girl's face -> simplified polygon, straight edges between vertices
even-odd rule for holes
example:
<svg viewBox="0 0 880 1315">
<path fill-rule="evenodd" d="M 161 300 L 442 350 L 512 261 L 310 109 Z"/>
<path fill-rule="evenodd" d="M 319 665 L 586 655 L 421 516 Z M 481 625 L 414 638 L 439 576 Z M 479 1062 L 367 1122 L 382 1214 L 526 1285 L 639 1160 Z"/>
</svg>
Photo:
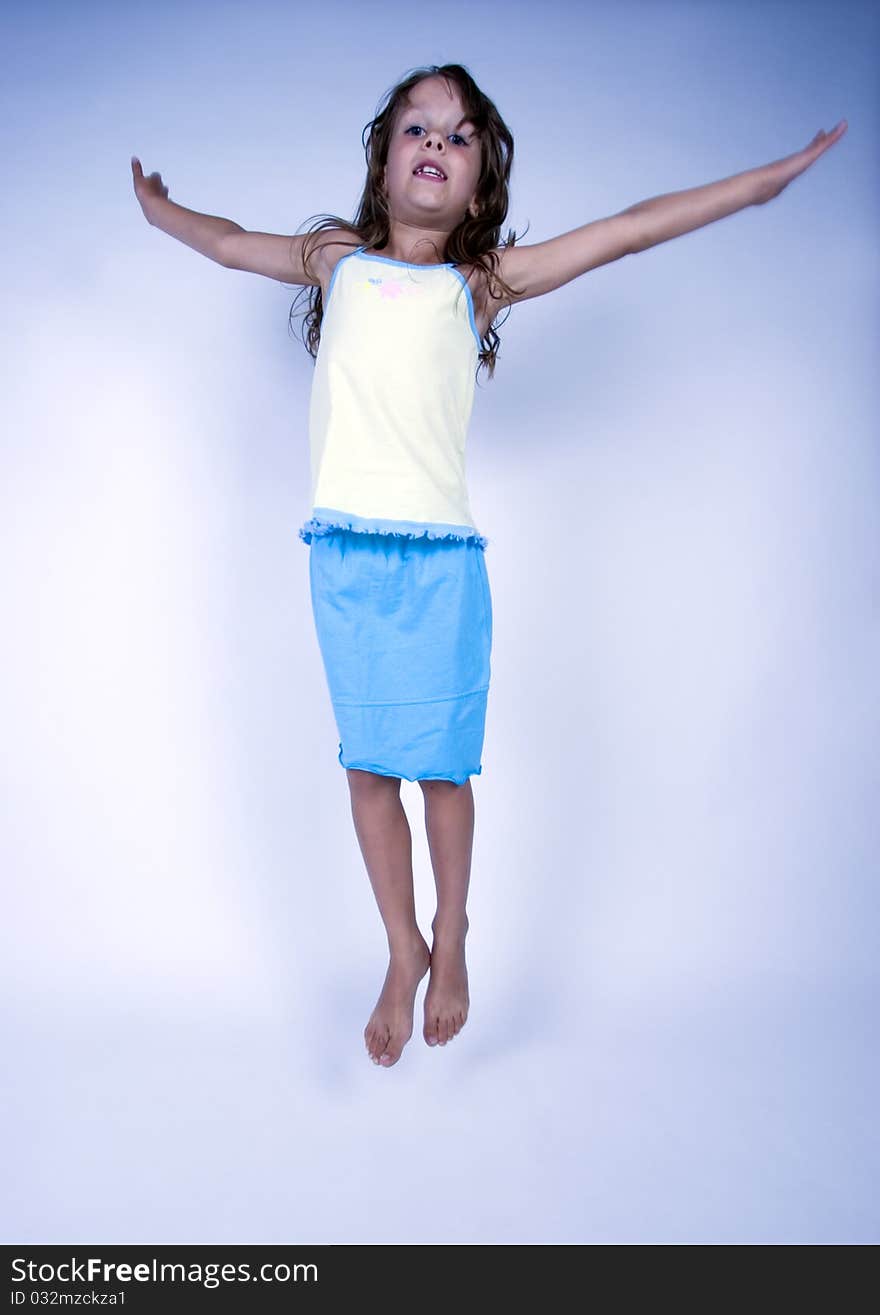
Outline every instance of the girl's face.
<svg viewBox="0 0 880 1315">
<path fill-rule="evenodd" d="M 475 196 L 481 172 L 481 145 L 475 128 L 467 119 L 457 89 L 437 75 L 422 80 L 410 90 L 408 103 L 398 111 L 390 142 L 384 177 L 391 215 L 395 221 L 448 234 L 460 223 L 469 209 L 476 214 Z M 416 168 L 430 163 L 446 177 L 440 179 L 417 174 Z"/>
</svg>

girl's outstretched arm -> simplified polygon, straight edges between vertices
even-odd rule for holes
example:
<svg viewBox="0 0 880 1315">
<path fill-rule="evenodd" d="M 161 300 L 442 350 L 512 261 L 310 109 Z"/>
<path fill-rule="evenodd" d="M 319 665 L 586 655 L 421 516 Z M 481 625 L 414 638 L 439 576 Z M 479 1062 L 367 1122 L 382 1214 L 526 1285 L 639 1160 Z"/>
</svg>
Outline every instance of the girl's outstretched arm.
<svg viewBox="0 0 880 1315">
<path fill-rule="evenodd" d="M 542 243 L 500 250 L 500 273 L 514 288 L 525 288 L 524 294 L 515 298 L 504 297 L 495 308 L 549 293 L 593 268 L 646 249 L 706 225 L 749 206 L 763 203 L 777 196 L 794 178 L 804 171 L 847 130 L 844 119 L 828 135 L 821 129 L 806 148 L 782 159 L 706 185 L 644 200 L 613 216 L 595 221 Z"/>
<path fill-rule="evenodd" d="M 314 273 L 306 274 L 302 257 L 305 235 L 290 236 L 248 231 L 233 221 L 187 209 L 170 200 L 167 187 L 157 171 L 145 178 L 139 158 L 132 156 L 131 162 L 135 193 L 148 222 L 224 267 L 258 273 L 285 283 L 307 285 L 317 281 Z"/>
</svg>

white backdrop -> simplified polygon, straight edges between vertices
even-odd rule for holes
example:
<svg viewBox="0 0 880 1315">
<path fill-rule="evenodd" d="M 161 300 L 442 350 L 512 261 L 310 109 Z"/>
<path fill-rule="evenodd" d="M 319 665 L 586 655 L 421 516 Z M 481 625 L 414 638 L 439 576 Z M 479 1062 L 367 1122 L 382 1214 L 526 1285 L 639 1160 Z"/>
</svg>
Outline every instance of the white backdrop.
<svg viewBox="0 0 880 1315">
<path fill-rule="evenodd" d="M 4 1242 L 877 1242 L 876 995 L 880 621 L 878 614 L 877 281 L 877 12 L 867 5 L 617 4 L 448 4 L 431 15 L 391 0 L 373 23 L 357 5 L 253 3 L 240 11 L 201 3 L 4 7 L 3 106 L 2 789 Z M 287 314 L 298 290 L 219 267 L 145 223 L 131 189 L 130 155 L 162 173 L 173 200 L 258 230 L 294 233 L 320 212 L 352 216 L 365 176 L 360 134 L 387 88 L 417 64 L 463 62 L 496 103 L 517 139 L 509 224 L 532 243 L 661 193 L 696 186 L 789 154 L 845 116 L 848 134 L 776 200 L 591 273 L 509 313 L 494 381 L 481 374 L 469 442 L 470 500 L 487 549 L 494 613 L 493 667 L 469 906 L 470 1020 L 452 1044 L 430 1050 L 421 1039 L 421 986 L 412 1041 L 391 1071 L 371 1064 L 361 1035 L 386 973 L 386 941 L 357 845 L 308 598 L 308 550 L 295 533 L 308 511 L 307 411 L 312 362 Z M 429 933 L 433 891 L 418 785 L 405 782 L 422 930 Z"/>
</svg>

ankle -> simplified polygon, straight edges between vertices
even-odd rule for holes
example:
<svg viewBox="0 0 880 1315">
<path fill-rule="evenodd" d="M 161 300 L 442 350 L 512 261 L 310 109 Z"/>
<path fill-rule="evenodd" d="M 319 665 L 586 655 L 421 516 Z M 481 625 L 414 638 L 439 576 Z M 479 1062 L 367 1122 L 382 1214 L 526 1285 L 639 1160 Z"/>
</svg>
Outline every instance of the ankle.
<svg viewBox="0 0 880 1315">
<path fill-rule="evenodd" d="M 417 925 L 411 928 L 407 928 L 393 934 L 388 933 L 388 945 L 390 956 L 394 958 L 410 957 L 415 953 L 421 953 L 429 947 Z"/>
<path fill-rule="evenodd" d="M 434 942 L 445 942 L 464 941 L 469 929 L 469 921 L 466 914 L 461 911 L 448 914 L 436 914 L 431 924 Z"/>
</svg>

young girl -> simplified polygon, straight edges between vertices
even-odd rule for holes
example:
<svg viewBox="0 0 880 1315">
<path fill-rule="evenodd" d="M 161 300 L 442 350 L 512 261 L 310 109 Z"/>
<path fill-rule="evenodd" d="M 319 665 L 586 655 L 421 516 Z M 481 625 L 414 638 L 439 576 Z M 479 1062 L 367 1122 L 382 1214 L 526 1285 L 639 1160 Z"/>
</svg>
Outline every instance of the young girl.
<svg viewBox="0 0 880 1315">
<path fill-rule="evenodd" d="M 395 86 L 369 129 L 366 184 L 354 223 L 332 216 L 317 226 L 321 235 L 280 236 L 244 230 L 232 221 L 191 211 L 172 202 L 158 172 L 145 178 L 138 157 L 131 157 L 135 193 L 149 222 L 222 265 L 313 288 L 308 349 L 316 358 L 310 405 L 311 516 L 298 533 L 309 546 L 312 610 L 340 739 L 338 760 L 346 769 L 355 830 L 388 937 L 390 960 L 381 994 L 364 1031 L 367 1052 L 377 1065 L 393 1066 L 412 1033 L 415 990 L 430 968 L 422 1033 L 428 1045 L 443 1045 L 463 1028 L 469 1008 L 465 947 L 474 814 L 470 775 L 480 774 L 492 644 L 492 603 L 484 556 L 487 543 L 473 521 L 465 479 L 465 444 L 478 365 L 494 373 L 498 338 L 492 325 L 502 308 L 551 292 L 586 272 L 774 198 L 844 133 L 845 120 L 795 154 L 704 186 L 660 196 L 533 246 L 498 245 L 507 210 L 514 141 L 500 115 L 462 65 L 420 67 Z M 409 825 L 400 799 L 400 779 L 418 781 L 424 795 L 426 830 L 438 897 L 430 950 L 415 920 Z"/>
</svg>

